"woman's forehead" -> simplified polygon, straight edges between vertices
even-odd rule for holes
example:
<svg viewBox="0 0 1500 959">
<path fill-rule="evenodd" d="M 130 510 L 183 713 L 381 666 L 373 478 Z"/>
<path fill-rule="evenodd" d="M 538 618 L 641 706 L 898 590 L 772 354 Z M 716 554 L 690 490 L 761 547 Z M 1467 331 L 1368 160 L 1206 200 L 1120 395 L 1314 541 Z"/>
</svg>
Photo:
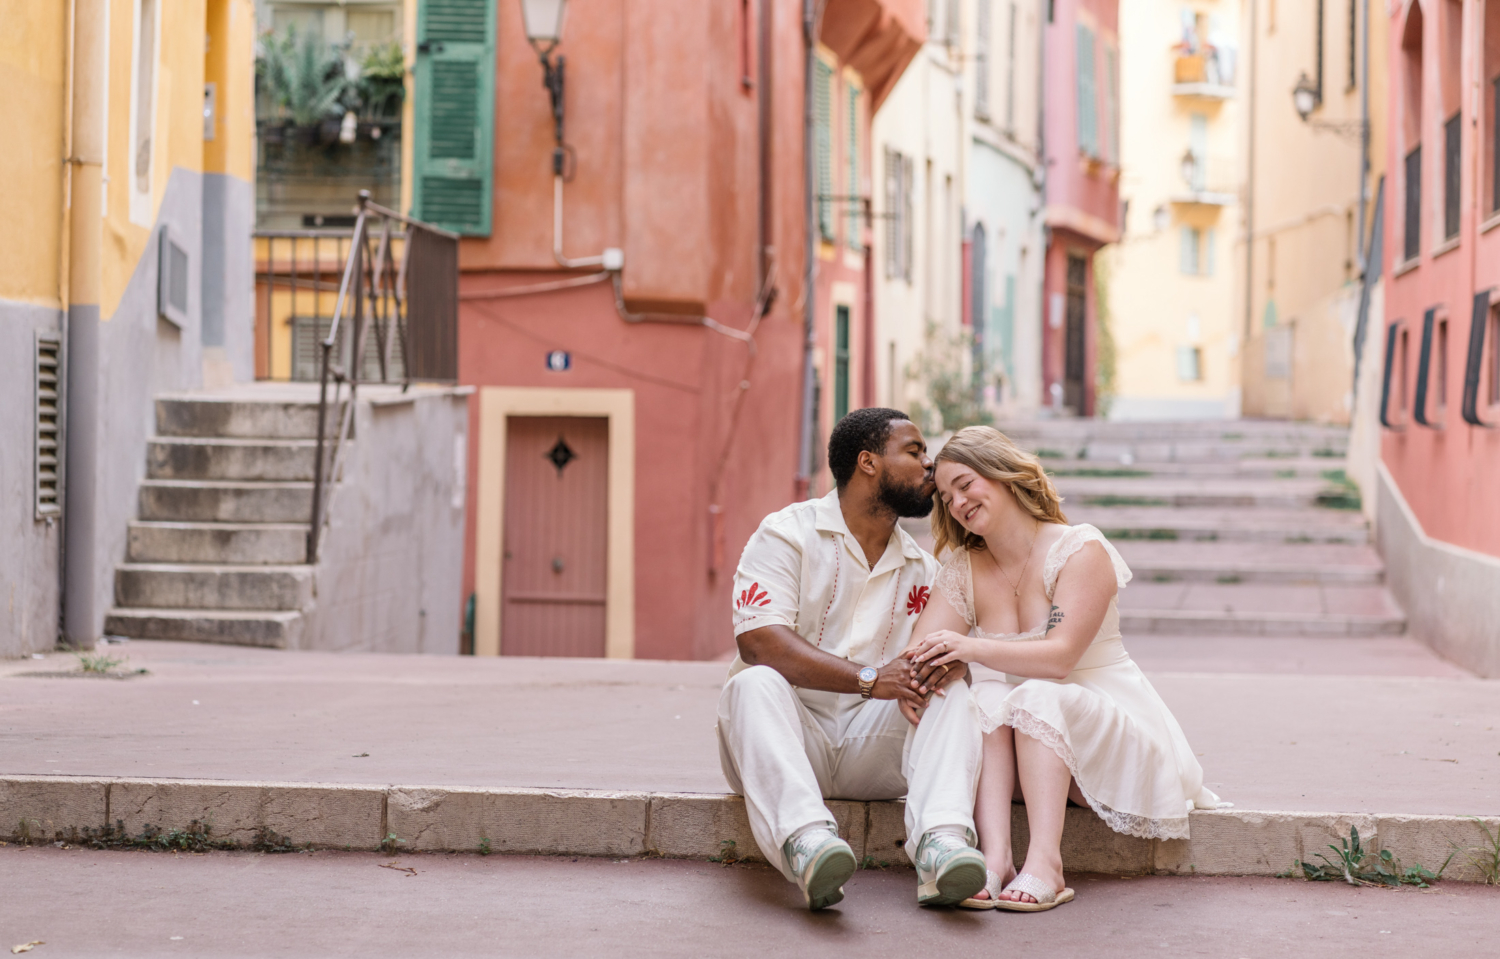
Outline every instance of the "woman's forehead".
<svg viewBox="0 0 1500 959">
<path fill-rule="evenodd" d="M 973 474 L 972 469 L 965 465 L 949 460 L 938 462 L 935 472 L 937 481 L 941 485 L 944 481 L 953 482 L 966 475 Z"/>
</svg>

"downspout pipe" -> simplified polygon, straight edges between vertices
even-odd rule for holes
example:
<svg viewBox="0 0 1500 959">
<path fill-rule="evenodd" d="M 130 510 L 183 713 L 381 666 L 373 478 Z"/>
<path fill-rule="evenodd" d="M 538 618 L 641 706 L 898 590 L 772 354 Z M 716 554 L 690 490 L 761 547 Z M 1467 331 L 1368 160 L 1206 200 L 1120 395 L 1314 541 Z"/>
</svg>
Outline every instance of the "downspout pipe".
<svg viewBox="0 0 1500 959">
<path fill-rule="evenodd" d="M 1258 4 L 1250 3 L 1250 27 L 1247 41 L 1248 67 L 1247 90 L 1247 168 L 1245 202 L 1245 252 L 1243 320 L 1241 351 L 1241 408 L 1243 416 L 1243 389 L 1253 317 L 1253 273 L 1255 230 L 1255 190 L 1256 124 L 1257 42 L 1256 37 Z"/>
<path fill-rule="evenodd" d="M 67 482 L 66 465 L 68 358 L 67 343 L 69 327 L 70 284 L 69 267 L 71 200 L 73 181 L 73 113 L 77 0 L 68 0 L 64 71 L 64 88 L 61 114 L 63 118 L 62 133 L 61 198 L 57 258 L 57 274 L 59 309 L 59 379 L 57 387 L 57 412 L 62 441 L 56 451 L 56 472 L 60 504 L 65 505 Z M 60 511 L 59 518 L 56 580 L 58 587 L 58 630 L 54 642 L 63 642 L 66 601 L 66 511 Z"/>
<path fill-rule="evenodd" d="M 813 469 L 814 455 L 813 446 L 816 384 L 814 365 L 814 351 L 816 339 L 817 205 L 816 197 L 817 181 L 815 90 L 817 31 L 820 3 L 816 0 L 803 0 L 803 21 L 805 52 L 804 88 L 804 178 L 805 256 L 803 283 L 803 310 L 804 330 L 802 387 L 797 474 L 794 483 L 794 500 L 800 501 L 808 498 Z"/>
<path fill-rule="evenodd" d="M 106 121 L 105 82 L 108 58 L 105 0 L 75 0 L 72 21 L 72 87 L 70 132 L 72 151 L 68 157 L 71 213 L 68 234 L 68 283 L 64 444 L 68 470 L 64 495 L 64 574 L 63 641 L 74 648 L 93 648 L 103 621 L 96 585 L 96 493 L 100 366 L 99 345 L 103 194 L 103 167 Z"/>
<path fill-rule="evenodd" d="M 1361 150 L 1357 220 L 1357 239 L 1355 245 L 1356 261 L 1362 281 L 1369 267 L 1366 256 L 1366 243 L 1368 192 L 1368 180 L 1371 166 L 1370 157 L 1371 133 L 1369 107 L 1369 32 L 1370 0 L 1362 2 L 1361 67 L 1360 86 Z"/>
</svg>

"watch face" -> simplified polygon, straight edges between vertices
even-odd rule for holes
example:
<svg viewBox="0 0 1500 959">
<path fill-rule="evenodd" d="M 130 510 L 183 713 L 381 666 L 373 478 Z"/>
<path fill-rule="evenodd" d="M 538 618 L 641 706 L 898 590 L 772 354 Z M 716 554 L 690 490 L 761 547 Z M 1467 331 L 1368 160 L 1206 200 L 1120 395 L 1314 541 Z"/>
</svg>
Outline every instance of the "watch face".
<svg viewBox="0 0 1500 959">
<path fill-rule="evenodd" d="M 860 680 L 867 683 L 873 682 L 877 678 L 878 674 L 877 670 L 873 667 L 867 666 L 860 671 L 858 675 Z"/>
</svg>

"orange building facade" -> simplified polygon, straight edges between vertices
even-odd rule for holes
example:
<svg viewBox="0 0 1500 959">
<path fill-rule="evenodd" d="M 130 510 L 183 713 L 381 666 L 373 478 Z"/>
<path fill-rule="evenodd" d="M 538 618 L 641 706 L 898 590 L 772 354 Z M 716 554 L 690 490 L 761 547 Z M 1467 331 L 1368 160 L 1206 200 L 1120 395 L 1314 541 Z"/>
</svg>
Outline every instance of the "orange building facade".
<svg viewBox="0 0 1500 959">
<path fill-rule="evenodd" d="M 560 128 L 517 2 L 495 7 L 492 201 L 487 234 L 475 229 L 461 242 L 460 380 L 474 387 L 466 465 L 469 481 L 464 593 L 472 598 L 472 649 L 479 654 L 711 659 L 732 649 L 730 579 L 740 550 L 761 519 L 799 494 L 802 395 L 810 313 L 820 446 L 845 396 L 850 409 L 870 400 L 868 219 L 870 116 L 923 40 L 923 7 L 917 1 L 829 0 L 813 35 L 817 241 L 809 245 L 804 144 L 807 37 L 800 0 L 749 0 L 734 5 L 662 0 L 647 5 L 599 0 L 574 3 L 551 61 L 566 57 Z M 816 253 L 810 290 L 805 250 Z"/>
</svg>

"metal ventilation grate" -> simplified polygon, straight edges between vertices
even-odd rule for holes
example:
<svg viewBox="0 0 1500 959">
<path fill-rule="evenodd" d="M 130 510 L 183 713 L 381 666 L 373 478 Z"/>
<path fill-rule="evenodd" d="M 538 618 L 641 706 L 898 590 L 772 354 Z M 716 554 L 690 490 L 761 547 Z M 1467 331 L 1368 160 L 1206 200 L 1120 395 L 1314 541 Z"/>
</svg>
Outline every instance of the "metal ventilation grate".
<svg viewBox="0 0 1500 959">
<path fill-rule="evenodd" d="M 53 516 L 60 512 L 58 474 L 60 430 L 59 425 L 60 340 L 54 336 L 38 334 L 36 342 L 35 421 L 35 510 L 37 518 Z"/>
</svg>

